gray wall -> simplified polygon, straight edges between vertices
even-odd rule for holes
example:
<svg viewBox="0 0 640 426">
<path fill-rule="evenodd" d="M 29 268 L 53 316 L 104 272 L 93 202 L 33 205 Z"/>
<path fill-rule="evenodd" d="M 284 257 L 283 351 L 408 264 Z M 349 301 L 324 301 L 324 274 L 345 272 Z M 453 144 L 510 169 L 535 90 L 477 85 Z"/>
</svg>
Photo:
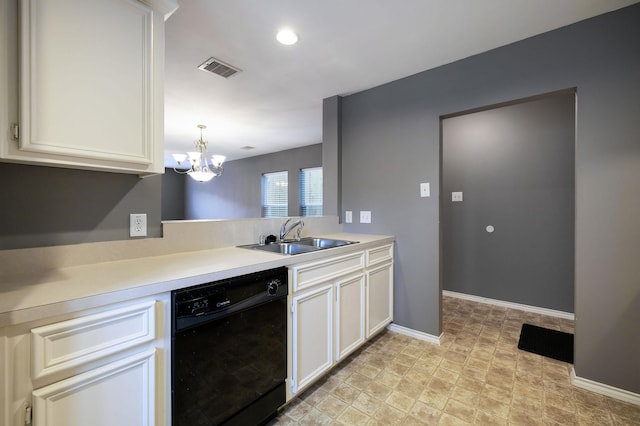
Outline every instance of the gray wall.
<svg viewBox="0 0 640 426">
<path fill-rule="evenodd" d="M 570 312 L 574 311 L 574 195 L 575 97 L 573 90 L 487 110 L 447 118 L 442 121 L 442 201 L 440 213 L 442 232 L 443 260 L 442 275 L 443 289 L 501 300 Z M 463 191 L 463 202 L 451 202 L 452 191 Z M 494 226 L 494 233 L 486 232 L 487 225 Z"/>
<path fill-rule="evenodd" d="M 163 220 L 183 220 L 185 216 L 185 189 L 187 176 L 176 173 L 170 168 L 166 168 L 163 176 L 162 177 L 162 199 L 161 203 L 162 207 L 161 218 Z"/>
<path fill-rule="evenodd" d="M 161 177 L 155 176 L 142 179 L 135 175 L 0 163 L 0 198 L 2 202 L 0 209 L 0 249 L 7 249 L 52 246 L 91 242 L 129 239 L 129 213 L 147 213 L 148 237 L 161 237 L 160 213 Z"/>
<path fill-rule="evenodd" d="M 225 163 L 223 175 L 206 183 L 197 182 L 189 178 L 186 180 L 185 195 L 185 219 L 214 219 L 237 218 L 254 218 L 261 217 L 261 176 L 265 173 L 288 170 L 289 182 L 288 190 L 289 204 L 289 216 L 299 216 L 299 169 L 322 166 L 322 144 L 317 144 L 299 148 L 232 161 Z"/>
<path fill-rule="evenodd" d="M 344 210 L 371 210 L 373 223 L 345 225 L 345 230 L 397 235 L 397 250 L 395 320 L 398 324 L 435 335 L 440 334 L 439 218 L 438 203 L 440 179 L 440 116 L 577 86 L 576 210 L 575 311 L 576 315 L 575 364 L 576 375 L 634 392 L 640 392 L 640 296 L 638 255 L 640 204 L 640 118 L 640 4 L 627 8 L 478 55 L 347 97 L 342 99 L 342 204 Z M 418 182 L 431 182 L 431 198 L 419 198 Z"/>
<path fill-rule="evenodd" d="M 323 183 L 323 206 L 324 214 L 338 216 L 341 223 L 342 221 L 340 215 L 342 198 L 340 181 L 342 181 L 341 156 L 342 151 L 341 146 L 341 137 L 342 135 L 340 117 L 341 117 L 341 97 L 335 96 L 323 100 L 323 123 L 322 134 L 323 138 L 322 147 Z"/>
</svg>

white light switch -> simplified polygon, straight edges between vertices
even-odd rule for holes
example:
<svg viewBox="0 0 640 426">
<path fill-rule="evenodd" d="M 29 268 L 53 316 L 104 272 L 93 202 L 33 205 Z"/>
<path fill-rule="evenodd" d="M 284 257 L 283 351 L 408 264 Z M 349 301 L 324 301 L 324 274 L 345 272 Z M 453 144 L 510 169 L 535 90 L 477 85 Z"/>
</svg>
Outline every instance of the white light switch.
<svg viewBox="0 0 640 426">
<path fill-rule="evenodd" d="M 420 196 L 423 197 L 429 197 L 430 195 L 430 185 L 427 181 L 427 183 L 421 183 L 420 186 Z"/>
<path fill-rule="evenodd" d="M 371 223 L 371 211 L 360 211 L 360 223 Z"/>
<path fill-rule="evenodd" d="M 348 223 L 352 223 L 352 211 L 346 211 L 345 214 L 345 222 Z"/>
<path fill-rule="evenodd" d="M 463 192 L 452 192 L 452 202 L 462 202 L 463 200 Z"/>
</svg>

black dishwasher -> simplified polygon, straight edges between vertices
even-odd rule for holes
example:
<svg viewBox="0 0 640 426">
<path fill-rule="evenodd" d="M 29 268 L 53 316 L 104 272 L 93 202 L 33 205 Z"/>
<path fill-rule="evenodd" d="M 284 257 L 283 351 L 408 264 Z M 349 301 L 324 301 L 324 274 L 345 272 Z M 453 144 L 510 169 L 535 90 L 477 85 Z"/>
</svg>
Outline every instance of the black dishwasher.
<svg viewBox="0 0 640 426">
<path fill-rule="evenodd" d="M 172 291 L 172 425 L 255 425 L 265 423 L 276 414 L 277 409 L 285 403 L 287 306 L 288 282 L 287 269 L 283 267 Z"/>
</svg>

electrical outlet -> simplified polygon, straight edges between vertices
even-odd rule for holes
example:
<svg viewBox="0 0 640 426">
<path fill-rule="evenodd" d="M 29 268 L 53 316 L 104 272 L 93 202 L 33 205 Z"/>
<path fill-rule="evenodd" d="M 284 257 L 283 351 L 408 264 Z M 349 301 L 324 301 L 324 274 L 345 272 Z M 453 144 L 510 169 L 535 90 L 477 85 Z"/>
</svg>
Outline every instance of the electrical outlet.
<svg viewBox="0 0 640 426">
<path fill-rule="evenodd" d="M 352 223 L 352 211 L 346 211 L 345 214 L 345 222 L 348 223 Z"/>
<path fill-rule="evenodd" d="M 147 236 L 147 214 L 130 214 L 130 237 L 142 237 Z"/>
<path fill-rule="evenodd" d="M 452 192 L 452 202 L 462 202 L 463 200 L 463 192 Z"/>
<path fill-rule="evenodd" d="M 360 211 L 360 223 L 371 223 L 371 211 Z"/>
</svg>

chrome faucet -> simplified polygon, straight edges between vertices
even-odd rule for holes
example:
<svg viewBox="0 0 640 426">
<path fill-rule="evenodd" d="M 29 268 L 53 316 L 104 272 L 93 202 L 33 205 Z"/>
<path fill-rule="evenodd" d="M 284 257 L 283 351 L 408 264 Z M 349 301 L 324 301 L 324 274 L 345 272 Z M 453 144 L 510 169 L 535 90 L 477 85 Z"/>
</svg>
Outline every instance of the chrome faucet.
<svg viewBox="0 0 640 426">
<path fill-rule="evenodd" d="M 283 241 L 286 237 L 293 229 L 297 227 L 296 238 L 299 241 L 301 238 L 301 232 L 304 226 L 304 223 L 301 218 L 294 222 L 289 225 L 293 218 L 288 218 L 282 225 L 280 229 L 280 241 Z"/>
</svg>

